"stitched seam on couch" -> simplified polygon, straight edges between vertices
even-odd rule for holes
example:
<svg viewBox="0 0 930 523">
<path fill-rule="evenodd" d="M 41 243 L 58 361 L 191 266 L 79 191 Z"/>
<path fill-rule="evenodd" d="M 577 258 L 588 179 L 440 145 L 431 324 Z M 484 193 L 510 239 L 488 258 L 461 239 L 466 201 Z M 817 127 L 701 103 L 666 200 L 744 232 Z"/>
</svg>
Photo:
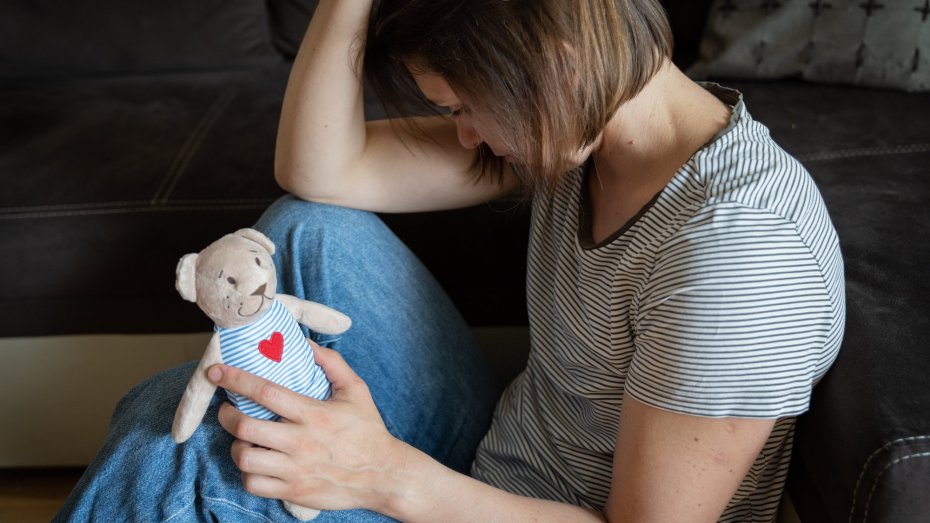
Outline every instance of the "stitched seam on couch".
<svg viewBox="0 0 930 523">
<path fill-rule="evenodd" d="M 870 455 L 865 462 L 858 477 L 854 488 L 853 495 L 849 517 L 849 522 L 852 523 L 855 513 L 858 495 L 862 481 L 872 462 L 880 453 L 890 450 L 893 446 L 915 442 L 930 442 L 930 435 L 922 435 L 896 439 L 885 444 Z M 888 464 L 880 471 L 876 477 L 866 502 L 866 514 L 873 494 L 882 475 L 893 465 L 907 459 L 918 457 L 930 456 L 930 452 L 917 453 L 902 457 Z M 863 522 L 866 516 L 864 514 Z"/>
<path fill-rule="evenodd" d="M 165 204 L 184 173 L 189 163 L 218 119 L 231 104 L 238 94 L 238 90 L 230 88 L 221 93 L 198 123 L 194 130 L 182 146 L 152 198 L 151 205 Z"/>
<path fill-rule="evenodd" d="M 879 480 L 886 471 L 892 466 L 910 459 L 930 457 L 930 452 L 922 452 L 920 453 L 916 453 L 903 456 L 893 461 L 884 467 L 881 472 L 877 475 L 874 483 L 869 493 L 866 503 L 863 516 L 863 521 L 868 521 L 869 511 L 873 495 L 878 485 Z"/>
<path fill-rule="evenodd" d="M 105 202 L 81 204 L 47 205 L 0 208 L 0 220 L 8 220 L 115 214 L 153 212 L 202 211 L 227 210 L 248 210 L 263 209 L 274 202 L 277 198 L 255 198 L 251 199 L 210 199 L 178 200 L 153 207 L 148 201 L 131 201 Z"/>
<path fill-rule="evenodd" d="M 913 144 L 867 148 L 854 148 L 794 155 L 796 159 L 803 163 L 819 162 L 842 159 L 877 156 L 910 154 L 930 152 L 930 143 L 919 143 Z"/>
</svg>

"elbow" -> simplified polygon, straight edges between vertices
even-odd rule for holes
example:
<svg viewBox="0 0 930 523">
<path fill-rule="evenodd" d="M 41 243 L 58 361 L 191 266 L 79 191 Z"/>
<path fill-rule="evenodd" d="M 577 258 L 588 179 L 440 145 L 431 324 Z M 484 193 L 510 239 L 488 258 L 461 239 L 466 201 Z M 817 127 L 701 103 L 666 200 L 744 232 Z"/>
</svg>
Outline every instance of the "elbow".
<svg viewBox="0 0 930 523">
<path fill-rule="evenodd" d="M 300 169 L 292 164 L 288 165 L 276 161 L 274 172 L 275 181 L 279 187 L 288 193 L 302 200 L 323 203 L 337 203 L 338 199 L 333 195 L 338 194 L 331 185 L 331 181 L 317 176 L 305 169 Z"/>
<path fill-rule="evenodd" d="M 276 161 L 274 171 L 274 175 L 275 181 L 280 188 L 289 193 L 293 193 L 295 185 L 293 171 L 289 169 L 284 168 Z"/>
<path fill-rule="evenodd" d="M 312 178 L 303 173 L 292 162 L 283 162 L 276 159 L 274 167 L 274 178 L 278 186 L 286 192 L 305 200 L 313 200 L 313 189 Z"/>
<path fill-rule="evenodd" d="M 275 154 L 274 161 L 274 178 L 279 187 L 288 192 L 293 193 L 296 185 L 295 180 L 297 177 L 297 169 L 293 158 L 288 158 L 288 155 L 278 147 Z"/>
</svg>

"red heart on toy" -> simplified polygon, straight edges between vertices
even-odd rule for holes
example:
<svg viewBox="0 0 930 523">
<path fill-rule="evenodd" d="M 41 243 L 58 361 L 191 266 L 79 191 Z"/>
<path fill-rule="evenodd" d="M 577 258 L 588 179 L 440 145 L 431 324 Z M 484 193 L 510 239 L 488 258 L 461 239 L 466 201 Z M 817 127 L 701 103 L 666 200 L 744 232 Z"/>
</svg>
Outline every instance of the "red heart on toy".
<svg viewBox="0 0 930 523">
<path fill-rule="evenodd" d="M 284 341 L 283 336 L 280 332 L 274 332 L 271 336 L 269 340 L 262 340 L 259 344 L 259 351 L 263 356 L 276 362 L 280 362 L 282 358 Z"/>
</svg>

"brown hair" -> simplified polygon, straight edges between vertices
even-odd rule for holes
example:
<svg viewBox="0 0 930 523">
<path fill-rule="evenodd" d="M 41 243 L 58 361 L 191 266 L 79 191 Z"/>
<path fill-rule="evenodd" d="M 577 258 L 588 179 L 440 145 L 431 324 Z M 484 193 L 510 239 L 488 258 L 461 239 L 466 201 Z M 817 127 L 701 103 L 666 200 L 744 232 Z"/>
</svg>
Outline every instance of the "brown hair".
<svg viewBox="0 0 930 523">
<path fill-rule="evenodd" d="M 672 52 L 672 38 L 667 16 L 658 0 L 382 0 L 373 11 L 366 45 L 365 68 L 367 77 L 391 115 L 408 114 L 415 106 L 409 105 L 411 93 L 420 108 L 431 107 L 416 87 L 406 66 L 413 64 L 441 75 L 460 98 L 479 114 L 490 115 L 500 128 L 498 134 L 510 150 L 518 152 L 531 167 L 515 166 L 515 170 L 531 185 L 551 185 L 565 170 L 564 159 L 593 143 L 621 104 L 638 94 Z M 478 154 L 482 174 L 501 172 L 502 163 L 483 145 Z"/>
</svg>

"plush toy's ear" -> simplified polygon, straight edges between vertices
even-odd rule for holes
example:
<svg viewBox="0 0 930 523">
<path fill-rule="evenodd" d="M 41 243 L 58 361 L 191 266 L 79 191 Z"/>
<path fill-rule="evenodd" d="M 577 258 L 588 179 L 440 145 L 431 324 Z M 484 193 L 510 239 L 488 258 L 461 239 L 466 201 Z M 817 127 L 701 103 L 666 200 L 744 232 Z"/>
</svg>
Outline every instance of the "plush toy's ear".
<svg viewBox="0 0 930 523">
<path fill-rule="evenodd" d="M 235 234 L 256 242 L 266 250 L 269 254 L 273 255 L 275 251 L 275 245 L 269 238 L 262 233 L 252 228 L 243 228 L 236 232 Z"/>
<path fill-rule="evenodd" d="M 192 302 L 196 302 L 196 261 L 199 254 L 193 253 L 184 256 L 180 259 L 176 269 L 176 288 L 184 300 Z"/>
</svg>

